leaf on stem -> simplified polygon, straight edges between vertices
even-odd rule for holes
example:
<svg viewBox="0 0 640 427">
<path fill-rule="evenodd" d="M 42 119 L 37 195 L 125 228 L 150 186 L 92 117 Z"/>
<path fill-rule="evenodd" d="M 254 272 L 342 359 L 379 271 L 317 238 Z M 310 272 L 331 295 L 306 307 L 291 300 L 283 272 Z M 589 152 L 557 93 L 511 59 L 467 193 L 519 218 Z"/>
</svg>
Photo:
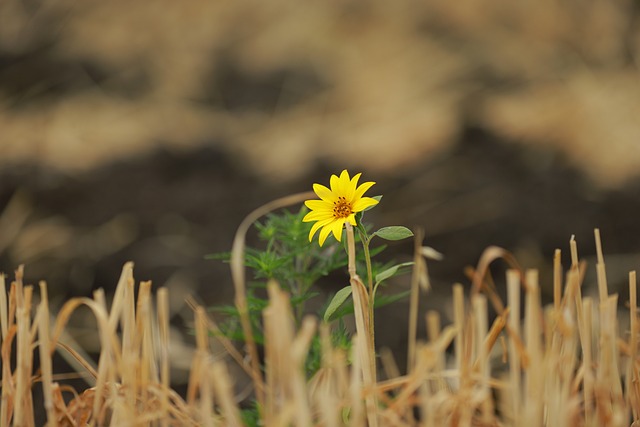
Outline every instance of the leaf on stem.
<svg viewBox="0 0 640 427">
<path fill-rule="evenodd" d="M 375 278 L 376 283 L 379 283 L 397 274 L 400 268 L 405 267 L 411 266 L 415 263 L 411 262 L 405 262 L 393 266 L 377 274 Z"/>
<path fill-rule="evenodd" d="M 386 240 L 396 241 L 411 237 L 414 235 L 411 230 L 403 226 L 390 226 L 381 228 L 372 234 L 372 237 L 377 236 Z"/>
<path fill-rule="evenodd" d="M 328 322 L 332 320 L 332 316 L 349 297 L 352 292 L 351 285 L 343 288 L 336 293 L 326 309 L 324 316 L 324 321 Z"/>
</svg>

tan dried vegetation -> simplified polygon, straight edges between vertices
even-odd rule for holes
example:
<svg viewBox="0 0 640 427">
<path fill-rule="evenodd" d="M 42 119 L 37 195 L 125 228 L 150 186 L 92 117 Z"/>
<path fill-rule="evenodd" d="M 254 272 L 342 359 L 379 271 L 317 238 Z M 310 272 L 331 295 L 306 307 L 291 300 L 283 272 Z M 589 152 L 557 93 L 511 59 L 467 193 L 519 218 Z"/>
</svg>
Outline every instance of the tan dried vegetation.
<svg viewBox="0 0 640 427">
<path fill-rule="evenodd" d="M 34 286 L 24 284 L 21 267 L 7 290 L 4 276 L 0 276 L 0 316 L 2 339 L 2 400 L 0 404 L 0 425 L 33 426 L 37 407 L 31 394 L 35 383 L 41 383 L 48 426 L 124 425 L 175 426 L 241 426 L 241 408 L 228 371 L 235 363 L 251 377 L 255 396 L 262 409 L 262 420 L 265 426 L 445 426 L 626 426 L 640 418 L 640 394 L 637 357 L 638 331 L 636 272 L 629 273 L 629 324 L 619 325 L 618 300 L 628 295 L 609 295 L 599 233 L 596 229 L 598 299 L 582 296 L 581 288 L 587 265 L 579 259 L 575 240 L 570 240 L 571 267 L 563 275 L 560 249 L 554 254 L 554 303 L 542 306 L 536 270 L 522 271 L 513 256 L 501 248 L 489 247 L 473 272 L 470 296 L 465 297 L 462 284 L 453 285 L 454 324 L 442 325 L 438 313 L 430 311 L 426 318 L 428 341 L 417 342 L 414 335 L 410 336 L 408 373 L 401 375 L 390 352 L 380 351 L 381 373 L 378 380 L 370 371 L 368 347 L 362 338 L 354 335 L 351 355 L 331 346 L 328 326 L 309 316 L 296 331 L 288 296 L 274 283 L 268 284 L 269 304 L 263 313 L 265 335 L 264 372 L 260 369 L 255 342 L 249 337 L 242 352 L 217 334 L 229 357 L 211 353 L 211 331 L 218 329 L 203 307 L 194 306 L 196 346 L 185 398 L 170 388 L 168 290 L 160 288 L 154 297 L 150 282 L 134 283 L 132 263 L 125 265 L 110 308 L 101 289 L 90 298 L 69 299 L 57 313 L 50 313 L 45 282 L 39 284 L 39 302 L 35 302 Z M 65 341 L 64 329 L 70 317 L 82 305 L 94 312 L 101 348 L 97 368 Z M 299 200 L 304 194 L 284 198 L 255 211 L 243 222 L 235 238 L 231 265 L 236 289 L 236 304 L 242 316 L 247 316 L 242 261 L 245 233 L 251 223 L 267 211 Z M 72 390 L 52 367 L 52 355 L 55 351 L 77 361 L 77 370 L 91 385 L 85 390 Z M 323 352 L 322 367 L 310 381 L 305 378 L 304 361 L 314 333 L 320 333 Z M 507 302 L 500 301 L 487 271 L 491 263 L 502 258 L 507 264 Z M 415 318 L 419 295 L 419 278 L 414 277 L 410 320 Z M 356 305 L 356 321 L 367 322 L 366 301 Z M 498 317 L 489 325 L 489 303 Z M 34 369 L 34 352 L 39 353 L 39 369 Z M 447 362 L 447 349 L 453 349 L 453 358 Z"/>
</svg>

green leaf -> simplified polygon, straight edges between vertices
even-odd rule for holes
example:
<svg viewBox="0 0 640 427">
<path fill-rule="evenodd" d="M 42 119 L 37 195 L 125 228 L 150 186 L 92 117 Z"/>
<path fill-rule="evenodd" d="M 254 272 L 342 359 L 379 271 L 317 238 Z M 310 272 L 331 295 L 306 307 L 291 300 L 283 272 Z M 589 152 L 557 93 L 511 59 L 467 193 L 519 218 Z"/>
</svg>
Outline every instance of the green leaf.
<svg viewBox="0 0 640 427">
<path fill-rule="evenodd" d="M 400 240 L 414 236 L 411 230 L 403 226 L 390 226 L 388 227 L 384 227 L 380 229 L 373 233 L 373 235 L 384 239 L 393 241 Z"/>
<path fill-rule="evenodd" d="M 340 307 L 347 299 L 351 294 L 352 291 L 351 286 L 347 286 L 336 293 L 326 309 L 324 316 L 324 321 L 328 322 L 332 320 L 332 316 Z"/>
<path fill-rule="evenodd" d="M 350 407 L 345 407 L 341 410 L 341 414 L 342 420 L 344 425 L 351 424 L 349 423 L 350 419 L 351 409 Z"/>
<path fill-rule="evenodd" d="M 405 262 L 393 266 L 379 273 L 375 276 L 375 280 L 377 284 L 378 283 L 396 275 L 396 274 L 400 268 L 404 267 L 411 266 L 415 263 L 411 262 Z"/>
</svg>

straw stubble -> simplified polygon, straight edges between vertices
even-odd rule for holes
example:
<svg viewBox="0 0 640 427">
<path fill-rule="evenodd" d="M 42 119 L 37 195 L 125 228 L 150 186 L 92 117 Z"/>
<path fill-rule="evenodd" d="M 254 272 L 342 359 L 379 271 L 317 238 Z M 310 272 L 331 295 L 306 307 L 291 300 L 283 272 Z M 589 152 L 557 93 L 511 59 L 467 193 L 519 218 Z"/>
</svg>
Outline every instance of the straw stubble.
<svg viewBox="0 0 640 427">
<path fill-rule="evenodd" d="M 361 283 L 356 275 L 351 276 L 361 333 L 354 335 L 350 355 L 331 344 L 330 326 L 308 317 L 299 326 L 294 323 L 289 297 L 274 281 L 268 285 L 269 305 L 263 312 L 265 343 L 264 372 L 254 387 L 262 391 L 261 418 L 265 426 L 363 426 L 378 422 L 386 426 L 586 426 L 624 426 L 636 421 L 640 412 L 637 357 L 638 329 L 635 271 L 629 275 L 630 320 L 627 333 L 619 334 L 618 295 L 609 295 L 600 240 L 596 232 L 598 252 L 598 301 L 581 295 L 586 264 L 578 259 L 576 240 L 570 239 L 571 265 L 563 278 L 559 250 L 554 255 L 553 302 L 547 308 L 542 306 L 537 271 L 520 271 L 509 253 L 494 247 L 481 258 L 481 264 L 474 271 L 472 293 L 466 298 L 462 284 L 453 286 L 453 324 L 443 326 L 435 311 L 427 314 L 428 341 L 412 343 L 411 370 L 405 374 L 399 371 L 391 352 L 382 351 L 386 375 L 371 372 L 365 292 L 356 292 Z M 222 343 L 229 351 L 229 358 L 214 357 L 210 348 L 210 333 L 217 326 L 202 307 L 194 305 L 195 349 L 186 397 L 182 398 L 170 387 L 169 292 L 160 288 L 155 299 L 150 281 L 136 285 L 131 262 L 125 265 L 110 308 L 102 291 L 95 291 L 93 298 L 74 298 L 66 302 L 54 316 L 50 311 L 46 283 L 39 284 L 39 302 L 34 304 L 34 287 L 22 284 L 23 270 L 19 269 L 8 290 L 4 276 L 0 276 L 0 317 L 2 372 L 2 400 L 0 404 L 0 425 L 34 426 L 37 406 L 32 397 L 35 382 L 41 382 L 45 397 L 42 410 L 49 426 L 104 425 L 195 426 L 242 426 L 242 403 L 236 396 L 229 368 L 234 362 L 251 375 L 256 373 L 246 359 L 256 352 L 243 353 L 230 342 Z M 64 332 L 71 316 L 80 308 L 92 310 L 101 344 L 98 364 L 86 359 Z M 88 388 L 74 391 L 74 399 L 63 399 L 69 388 L 51 360 L 55 352 L 76 360 L 78 373 L 87 377 Z M 488 264 L 504 258 L 511 268 L 506 273 L 507 299 L 505 305 L 489 287 Z M 314 334 L 319 333 L 322 351 L 321 369 L 309 380 L 303 368 Z M 489 302 L 498 313 L 490 326 Z M 40 359 L 39 368 L 34 368 L 33 353 L 36 348 Z M 524 297 L 524 318 L 519 310 Z"/>
</svg>

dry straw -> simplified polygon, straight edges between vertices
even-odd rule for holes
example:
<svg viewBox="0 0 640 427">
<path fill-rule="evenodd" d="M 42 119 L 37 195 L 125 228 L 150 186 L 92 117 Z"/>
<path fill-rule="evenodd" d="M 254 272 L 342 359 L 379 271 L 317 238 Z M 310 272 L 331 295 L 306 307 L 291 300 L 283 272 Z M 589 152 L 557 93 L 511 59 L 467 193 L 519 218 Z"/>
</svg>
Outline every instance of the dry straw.
<svg viewBox="0 0 640 427">
<path fill-rule="evenodd" d="M 640 412 L 640 393 L 637 353 L 638 332 L 636 274 L 629 274 L 629 295 L 609 295 L 600 238 L 596 229 L 598 299 L 581 296 L 586 264 L 579 260 L 575 240 L 570 241 L 571 265 L 563 278 L 559 250 L 554 257 L 553 304 L 542 306 L 537 271 L 522 271 L 509 253 L 495 246 L 486 250 L 473 272 L 471 294 L 466 298 L 461 284 L 453 286 L 453 324 L 442 327 L 439 315 L 431 311 L 426 318 L 428 341 L 410 340 L 409 373 L 401 375 L 389 350 L 380 350 L 381 370 L 374 369 L 365 333 L 354 336 L 351 355 L 331 345 L 329 326 L 309 316 L 296 331 L 288 295 L 275 282 L 268 285 L 269 305 L 263 312 L 265 339 L 263 367 L 254 340 L 246 341 L 246 355 L 222 339 L 231 356 L 225 360 L 212 357 L 209 340 L 216 325 L 202 307 L 194 306 L 196 345 L 186 397 L 179 396 L 169 385 L 170 355 L 168 297 L 167 289 L 159 289 L 154 299 L 149 281 L 135 286 L 132 263 L 125 264 L 110 308 L 102 291 L 96 291 L 93 298 L 75 298 L 67 302 L 54 317 L 49 311 L 46 284 L 40 283 L 37 304 L 32 286 L 24 285 L 21 267 L 7 290 L 5 277 L 0 275 L 1 379 L 0 426 L 34 426 L 38 410 L 50 426 L 241 426 L 241 404 L 236 397 L 228 364 L 237 363 L 251 376 L 265 426 L 273 426 L 507 426 L 635 426 Z M 101 350 L 97 365 L 80 354 L 64 334 L 69 319 L 79 307 L 87 307 L 95 315 Z M 306 198 L 306 194 L 282 199 L 260 209 L 246 220 L 235 239 L 233 266 L 239 312 L 246 316 L 242 260 L 245 234 L 251 222 L 268 211 Z M 52 355 L 57 352 L 75 360 L 90 386 L 83 390 L 71 390 L 53 370 Z M 494 261 L 503 259 L 511 266 L 506 276 L 507 296 L 506 306 L 500 299 L 487 272 Z M 319 332 L 322 346 L 322 367 L 309 381 L 303 368 L 311 339 Z M 368 328 L 366 302 L 356 292 L 356 318 L 360 333 Z M 618 299 L 630 300 L 630 324 L 618 325 Z M 33 402 L 34 384 L 41 383 L 45 402 Z M 410 318 L 416 323 L 419 293 L 414 291 Z M 350 266 L 352 286 L 362 284 Z M 489 322 L 489 305 L 498 313 L 495 321 Z M 40 360 L 38 368 L 33 364 L 36 350 Z"/>
</svg>

